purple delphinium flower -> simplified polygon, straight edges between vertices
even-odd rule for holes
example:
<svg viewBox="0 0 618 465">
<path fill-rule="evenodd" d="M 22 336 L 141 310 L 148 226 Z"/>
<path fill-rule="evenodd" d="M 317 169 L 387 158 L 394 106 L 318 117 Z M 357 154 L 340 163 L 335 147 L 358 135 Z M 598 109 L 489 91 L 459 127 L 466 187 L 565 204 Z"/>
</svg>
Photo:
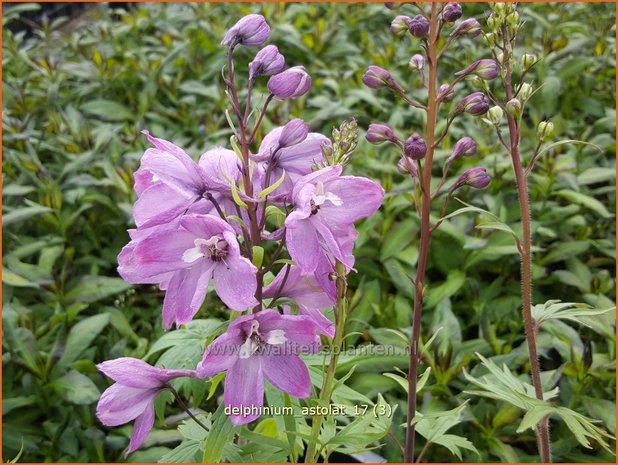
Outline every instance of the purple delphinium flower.
<svg viewBox="0 0 618 465">
<path fill-rule="evenodd" d="M 408 25 L 409 30 L 412 35 L 420 39 L 424 38 L 428 35 L 429 29 L 429 21 L 424 16 L 420 15 L 416 15 L 410 22 Z"/>
<path fill-rule="evenodd" d="M 249 78 L 252 79 L 260 75 L 271 75 L 279 73 L 282 71 L 285 64 L 285 59 L 278 49 L 275 45 L 268 45 L 259 51 L 249 65 Z"/>
<path fill-rule="evenodd" d="M 467 36 L 472 38 L 476 37 L 481 34 L 482 30 L 480 23 L 474 18 L 468 18 L 457 25 L 453 30 L 449 36 L 453 38 L 463 36 Z"/>
<path fill-rule="evenodd" d="M 479 116 L 484 114 L 488 111 L 490 106 L 489 101 L 486 95 L 482 92 L 475 92 L 463 98 L 457 105 L 454 111 L 457 113 L 466 112 L 471 115 L 475 116 Z"/>
<path fill-rule="evenodd" d="M 240 19 L 235 25 L 230 28 L 224 37 L 222 44 L 233 48 L 238 45 L 249 47 L 256 47 L 261 45 L 267 40 L 270 35 L 270 28 L 262 15 L 256 14 L 250 14 Z"/>
<path fill-rule="evenodd" d="M 477 76 L 482 79 L 487 80 L 495 79 L 499 74 L 499 68 L 498 64 L 495 60 L 491 59 L 482 59 L 476 61 L 463 70 L 456 73 L 455 72 L 455 76 L 467 76 L 473 74 Z"/>
<path fill-rule="evenodd" d="M 285 127 L 276 127 L 265 136 L 260 145 L 258 153 L 252 157 L 255 161 L 264 166 L 263 171 L 270 170 L 270 183 L 277 181 L 282 176 L 284 171 L 286 175 L 283 182 L 269 197 L 269 201 L 278 202 L 288 199 L 298 179 L 312 172 L 312 167 L 316 164 L 323 162 L 324 158 L 321 150 L 322 144 L 329 140 L 320 133 L 308 133 L 302 142 L 282 149 L 280 140 L 282 139 Z"/>
<path fill-rule="evenodd" d="M 318 328 L 310 318 L 304 316 L 282 315 L 272 309 L 266 309 L 258 313 L 238 318 L 231 323 L 225 333 L 217 338 L 207 347 L 202 360 L 197 367 L 197 377 L 208 377 L 227 370 L 224 385 L 224 402 L 226 406 L 249 409 L 248 414 L 233 414 L 229 417 L 234 425 L 240 425 L 248 423 L 259 417 L 264 395 L 264 377 L 276 388 L 296 397 L 305 398 L 311 395 L 311 381 L 307 367 L 298 355 L 304 353 L 314 353 L 319 347 Z"/>
<path fill-rule="evenodd" d="M 388 125 L 377 123 L 373 123 L 369 125 L 369 126 L 365 137 L 367 141 L 373 144 L 378 144 L 388 141 L 394 143 L 398 143 L 399 139 L 394 132 Z"/>
<path fill-rule="evenodd" d="M 363 83 L 369 88 L 378 89 L 383 87 L 387 87 L 398 93 L 403 93 L 404 91 L 402 87 L 396 81 L 393 77 L 390 72 L 376 65 L 370 65 L 366 71 L 362 78 Z"/>
<path fill-rule="evenodd" d="M 146 131 L 142 131 L 155 147 L 147 149 L 142 157 L 139 168 L 134 175 L 134 188 L 138 198 L 132 210 L 136 225 L 140 228 L 146 228 L 170 222 L 183 213 L 208 213 L 214 210 L 214 205 L 208 198 L 208 194 L 222 205 L 226 205 L 225 198 L 231 199 L 231 189 L 229 181 L 239 182 L 240 176 L 237 156 L 233 151 L 221 148 L 212 149 L 204 153 L 200 159 L 199 163 L 195 163 L 182 149 L 167 141 L 153 137 Z"/>
<path fill-rule="evenodd" d="M 327 252 L 344 264 L 347 268 L 351 268 L 350 258 L 343 246 L 343 239 L 355 231 L 353 223 L 374 213 L 382 203 L 384 191 L 380 185 L 366 178 L 350 176 L 341 176 L 342 166 L 334 166 L 321 169 L 300 179 L 295 186 L 292 194 L 295 210 L 289 214 L 285 222 L 286 230 L 286 242 L 291 257 L 305 274 L 313 273 L 317 268 L 321 257 Z"/>
<path fill-rule="evenodd" d="M 491 179 L 487 172 L 485 168 L 481 167 L 475 167 L 467 170 L 463 173 L 460 176 L 453 185 L 449 188 L 449 192 L 452 192 L 456 190 L 465 185 L 478 189 L 483 189 L 489 185 Z"/>
<path fill-rule="evenodd" d="M 310 317 L 315 322 L 318 327 L 320 332 L 330 337 L 334 337 L 335 329 L 334 323 L 322 314 L 321 310 L 332 307 L 335 303 L 335 299 L 332 295 L 332 289 L 336 284 L 328 278 L 329 288 L 327 293 L 321 288 L 320 284 L 314 275 L 303 276 L 299 267 L 295 266 L 284 266 L 274 279 L 263 291 L 263 297 L 268 298 L 286 298 L 291 300 L 297 304 L 299 309 L 300 314 Z M 330 274 L 332 268 L 325 273 Z M 320 270 L 316 270 L 316 275 L 320 273 Z"/>
<path fill-rule="evenodd" d="M 475 154 L 477 149 L 475 141 L 469 137 L 463 137 L 457 141 L 453 150 L 451 154 L 445 163 L 449 164 L 458 159 L 465 156 L 471 156 Z"/>
<path fill-rule="evenodd" d="M 273 96 L 279 99 L 283 99 L 300 97 L 306 94 L 310 89 L 312 85 L 312 79 L 302 66 L 295 66 L 271 77 L 266 85 Z"/>
<path fill-rule="evenodd" d="M 206 295 L 210 278 L 214 276 L 215 290 L 222 301 L 232 310 L 243 311 L 257 304 L 254 296 L 257 284 L 256 277 L 257 269 L 249 260 L 241 256 L 235 232 L 231 226 L 220 218 L 210 215 L 191 214 L 181 217 L 178 229 L 164 229 L 129 243 L 119 256 L 119 272 L 125 281 L 135 284 L 158 283 L 166 293 L 163 306 L 163 325 L 168 330 L 174 321 L 179 325 L 189 322 L 198 311 Z"/>
<path fill-rule="evenodd" d="M 154 367 L 141 360 L 126 357 L 107 361 L 97 365 L 98 370 L 117 382 L 106 389 L 99 401 L 95 412 L 101 423 L 107 426 L 117 426 L 135 420 L 134 426 L 125 456 L 139 448 L 146 439 L 154 424 L 155 415 L 154 410 L 154 401 L 156 396 L 165 389 L 168 382 L 175 378 L 182 377 L 194 377 L 196 373 L 192 370 L 171 370 Z"/>
<path fill-rule="evenodd" d="M 449 22 L 453 22 L 457 20 L 461 17 L 463 13 L 461 5 L 458 3 L 452 2 L 454 3 L 447 3 L 444 7 L 442 12 L 442 16 L 445 21 Z"/>
<path fill-rule="evenodd" d="M 414 160 L 419 160 L 425 157 L 427 150 L 427 146 L 425 140 L 419 134 L 415 133 L 406 140 L 404 144 L 404 155 Z"/>
</svg>

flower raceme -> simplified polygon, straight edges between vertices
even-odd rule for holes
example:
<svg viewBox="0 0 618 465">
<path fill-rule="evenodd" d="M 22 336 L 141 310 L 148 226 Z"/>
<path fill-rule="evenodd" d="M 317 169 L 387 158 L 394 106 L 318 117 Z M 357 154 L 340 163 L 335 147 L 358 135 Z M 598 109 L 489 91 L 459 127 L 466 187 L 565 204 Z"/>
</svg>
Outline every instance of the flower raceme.
<svg viewBox="0 0 618 465">
<path fill-rule="evenodd" d="M 102 363 L 97 368 L 117 382 L 102 394 L 96 413 L 103 424 L 113 426 L 136 420 L 127 454 L 141 446 L 154 424 L 154 399 L 160 391 L 171 388 L 169 382 L 176 377 L 208 377 L 225 371 L 224 404 L 234 407 L 256 407 L 251 414 L 231 414 L 234 425 L 246 424 L 260 416 L 259 409 L 263 404 L 265 379 L 280 390 L 300 398 L 311 395 L 309 372 L 299 355 L 317 351 L 320 336 L 335 337 L 335 325 L 324 313 L 336 304 L 338 288 L 332 278 L 336 268 L 340 274 L 352 271 L 354 264 L 353 250 L 357 235 L 354 223 L 373 214 L 381 204 L 385 193 L 377 183 L 365 178 L 340 175 L 356 143 L 356 124 L 333 134 L 333 140 L 311 131 L 304 121 L 296 118 L 264 135 L 256 154 L 251 150 L 258 127 L 247 132 L 250 110 L 237 113 L 238 127 L 230 120 L 234 134 L 234 151 L 219 146 L 206 151 L 196 163 L 181 147 L 143 131 L 152 146 L 146 150 L 134 175 L 134 188 L 137 198 L 132 211 L 137 228 L 129 230 L 130 241 L 118 255 L 118 273 L 130 284 L 157 284 L 164 293 L 162 316 L 164 330 L 191 322 L 202 306 L 212 280 L 217 297 L 232 311 L 251 313 L 238 317 L 208 346 L 196 371 L 155 368 L 140 360 L 123 358 Z M 266 84 L 270 94 L 257 121 L 259 127 L 270 100 L 300 97 L 310 91 L 312 79 L 301 65 L 284 70 L 285 59 L 274 44 L 263 47 L 249 64 L 247 92 L 238 92 L 232 64 L 235 47 L 261 47 L 270 35 L 270 28 L 261 15 L 248 15 L 237 22 L 226 34 L 222 43 L 227 46 L 227 70 L 222 70 L 229 95 L 247 95 L 247 108 L 257 76 L 271 76 Z M 258 257 L 265 241 L 281 241 L 268 262 Z M 276 258 L 287 249 L 292 261 L 275 272 Z M 283 227 L 278 221 L 270 221 L 266 213 L 273 208 L 286 216 Z M 392 131 L 385 136 L 398 145 L 403 144 Z M 395 89 L 397 85 L 391 77 L 386 84 Z"/>
</svg>

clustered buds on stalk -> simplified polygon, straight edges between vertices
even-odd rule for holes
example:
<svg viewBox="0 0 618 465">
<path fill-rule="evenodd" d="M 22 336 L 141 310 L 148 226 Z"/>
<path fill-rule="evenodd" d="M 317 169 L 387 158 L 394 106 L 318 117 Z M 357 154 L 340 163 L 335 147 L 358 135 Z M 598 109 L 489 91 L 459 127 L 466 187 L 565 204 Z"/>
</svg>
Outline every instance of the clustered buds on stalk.
<svg viewBox="0 0 618 465">
<path fill-rule="evenodd" d="M 154 423 L 154 397 L 162 390 L 173 389 L 169 382 L 178 377 L 207 378 L 226 370 L 223 399 L 226 406 L 250 408 L 252 413 L 229 416 L 234 426 L 254 421 L 264 403 L 264 380 L 286 393 L 302 398 L 312 395 L 310 374 L 299 354 L 316 352 L 322 336 L 335 337 L 334 323 L 321 312 L 337 303 L 337 285 L 330 278 L 336 269 L 340 280 L 354 268 L 355 222 L 373 214 L 383 201 L 384 189 L 367 178 L 341 175 L 357 145 L 357 121 L 346 121 L 332 133 L 332 141 L 320 134 L 310 132 L 309 125 L 298 117 L 264 135 L 256 154 L 252 152 L 254 140 L 271 100 L 301 97 L 311 89 L 312 79 L 301 65 L 284 70 L 285 59 L 274 44 L 259 50 L 249 65 L 244 112 L 241 108 L 232 54 L 237 46 L 258 47 L 269 38 L 270 28 L 262 16 L 253 14 L 240 19 L 226 34 L 222 44 L 227 45 L 227 64 L 222 73 L 232 110 L 227 118 L 234 133 L 231 150 L 220 147 L 207 150 L 196 163 L 182 148 L 144 132 L 153 147 L 146 150 L 134 175 L 137 198 L 133 210 L 136 228 L 129 231 L 130 240 L 118 256 L 118 273 L 131 284 L 158 284 L 165 293 L 162 316 L 164 330 L 190 322 L 198 313 L 213 280 L 215 292 L 229 310 L 247 314 L 235 319 L 207 348 L 196 370 L 165 370 L 135 359 L 120 359 L 99 364 L 98 368 L 117 382 L 102 395 L 96 412 L 100 420 L 110 427 L 136 420 L 127 454 L 142 445 Z M 259 76 L 270 76 L 266 86 L 270 94 L 253 124 L 250 97 Z M 264 241 L 280 241 L 267 265 L 263 265 Z M 276 208 L 286 217 L 284 223 L 269 221 L 266 210 Z M 279 255 L 287 250 L 290 260 L 275 273 Z M 266 287 L 262 278 L 268 273 L 275 277 Z M 387 137 L 398 142 L 393 133 Z"/>
</svg>

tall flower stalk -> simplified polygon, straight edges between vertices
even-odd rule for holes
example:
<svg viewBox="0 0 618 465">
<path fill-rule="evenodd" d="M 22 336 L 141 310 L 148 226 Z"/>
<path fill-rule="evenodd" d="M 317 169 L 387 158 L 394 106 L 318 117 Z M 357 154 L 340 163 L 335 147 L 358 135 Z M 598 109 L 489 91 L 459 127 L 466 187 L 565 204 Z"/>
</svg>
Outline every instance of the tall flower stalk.
<svg viewBox="0 0 618 465">
<path fill-rule="evenodd" d="M 421 3 L 413 3 L 417 14 L 413 17 L 399 15 L 393 21 L 391 29 L 395 35 L 408 35 L 419 41 L 424 54 L 413 54 L 409 64 L 413 72 L 420 72 L 427 95 L 426 104 L 411 98 L 389 72 L 376 66 L 370 66 L 362 79 L 370 88 L 388 88 L 409 105 L 426 112 L 426 123 L 423 136 L 413 134 L 404 141 L 396 135 L 392 129 L 382 124 L 370 125 L 366 139 L 372 143 L 390 142 L 398 146 L 403 154 L 398 166 L 402 172 L 409 174 L 414 182 L 414 192 L 415 206 L 420 218 L 419 254 L 413 283 L 414 295 L 408 376 L 408 392 L 407 425 L 404 458 L 405 462 L 413 462 L 415 457 L 415 421 L 417 402 L 417 388 L 423 303 L 426 287 L 426 271 L 432 235 L 441 223 L 442 219 L 432 226 L 431 219 L 432 206 L 442 195 L 442 217 L 445 212 L 448 201 L 454 192 L 465 185 L 475 188 L 485 188 L 489 182 L 486 170 L 480 166 L 463 172 L 446 190 L 447 177 L 452 164 L 459 158 L 476 154 L 476 145 L 471 138 L 463 138 L 457 143 L 451 155 L 442 167 L 442 179 L 432 192 L 432 177 L 434 170 L 434 152 L 447 135 L 454 118 L 464 113 L 476 116 L 485 114 L 489 107 L 487 97 L 482 92 L 476 92 L 463 98 L 448 114 L 446 127 L 442 133 L 436 134 L 440 108 L 454 98 L 454 86 L 466 77 L 474 75 L 481 79 L 494 79 L 497 75 L 497 66 L 493 60 L 479 60 L 455 75 L 450 83 L 439 86 L 439 68 L 440 60 L 453 42 L 462 36 L 475 37 L 480 34 L 480 24 L 473 17 L 453 25 L 462 15 L 462 7 L 456 3 L 432 3 L 428 12 L 424 10 Z M 441 41 L 442 34 L 452 25 L 446 41 Z M 388 4 L 389 9 L 397 4 Z"/>
<path fill-rule="evenodd" d="M 500 118 L 495 118 L 495 126 L 499 140 L 510 156 L 516 181 L 522 227 L 522 235 L 518 243 L 518 248 L 521 258 L 521 291 L 523 320 L 529 355 L 531 376 L 536 398 L 543 401 L 543 390 L 541 378 L 541 371 L 537 347 L 537 327 L 532 315 L 533 300 L 532 252 L 531 216 L 527 180 L 537 158 L 543 140 L 551 135 L 554 125 L 550 122 L 541 122 L 538 133 L 539 141 L 527 167 L 523 164 L 520 150 L 521 136 L 521 119 L 523 108 L 532 91 L 531 85 L 524 81 L 526 74 L 537 62 L 537 58 L 530 54 L 524 54 L 521 58 L 521 72 L 518 84 L 515 80 L 513 70 L 515 64 L 514 47 L 519 29 L 521 25 L 515 4 L 503 3 L 495 3 L 491 14 L 487 19 L 491 30 L 485 37 L 496 59 L 500 63 L 506 101 L 502 101 L 487 89 L 498 110 L 489 110 L 501 115 L 504 110 L 508 126 L 508 139 L 504 138 L 499 123 Z M 534 429 L 542 462 L 551 462 L 551 453 L 549 423 L 549 417 L 545 416 Z"/>
<path fill-rule="evenodd" d="M 117 382 L 102 396 L 97 412 L 103 424 L 114 426 L 136 420 L 128 454 L 142 445 L 154 424 L 154 398 L 161 390 L 171 390 L 180 406 L 202 427 L 170 384 L 174 378 L 187 377 L 206 379 L 225 372 L 223 400 L 233 426 L 242 426 L 259 418 L 263 412 L 265 381 L 289 395 L 308 399 L 313 392 L 309 370 L 300 355 L 314 353 L 320 348 L 320 335 L 332 340 L 333 352 L 320 396 L 322 402 L 330 401 L 347 310 L 347 277 L 354 265 L 353 249 L 357 235 L 354 223 L 373 214 L 383 202 L 384 190 L 376 183 L 366 178 L 341 175 L 356 145 L 357 130 L 356 121 L 344 122 L 339 130 L 333 130 L 333 139 L 311 132 L 307 123 L 297 118 L 267 133 L 256 148 L 256 139 L 271 102 L 301 97 L 309 91 L 313 80 L 301 65 L 285 69 L 285 59 L 274 45 L 264 46 L 250 63 L 246 79 L 241 79 L 234 66 L 234 51 L 240 47 L 261 47 L 271 34 L 265 18 L 254 13 L 241 19 L 225 34 L 226 62 L 222 75 L 231 108 L 225 113 L 233 134 L 229 142 L 233 150 L 217 147 L 206 151 L 197 162 L 173 143 L 145 134 L 153 147 L 146 151 L 134 176 L 137 199 L 133 209 L 136 228 L 129 231 L 131 240 L 120 253 L 118 271 L 126 281 L 136 284 L 158 284 L 165 293 L 162 315 L 164 329 L 189 323 L 202 307 L 212 278 L 216 293 L 229 310 L 240 313 L 206 349 L 195 370 L 164 370 L 129 358 L 100 364 L 99 369 Z M 261 76 L 268 76 L 266 96 L 255 97 L 255 85 Z M 335 305 L 335 324 L 321 312 Z M 320 430 L 320 419 L 314 418 L 314 429 Z"/>
</svg>

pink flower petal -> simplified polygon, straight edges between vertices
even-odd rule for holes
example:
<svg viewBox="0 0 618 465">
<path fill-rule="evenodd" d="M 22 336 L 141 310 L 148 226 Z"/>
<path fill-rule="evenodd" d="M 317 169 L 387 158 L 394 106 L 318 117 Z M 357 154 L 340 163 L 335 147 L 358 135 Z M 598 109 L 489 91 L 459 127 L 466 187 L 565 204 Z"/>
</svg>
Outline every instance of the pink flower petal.
<svg viewBox="0 0 618 465">
<path fill-rule="evenodd" d="M 249 423 L 259 417 L 263 404 L 264 391 L 261 356 L 253 356 L 245 359 L 238 359 L 236 363 L 228 370 L 224 384 L 224 402 L 226 406 L 253 409 L 248 415 L 231 415 L 230 420 L 236 426 Z"/>
<path fill-rule="evenodd" d="M 139 448 L 143 444 L 153 427 L 155 418 L 154 403 L 151 403 L 144 411 L 141 415 L 136 418 L 130 439 L 129 447 L 125 453 L 125 458 L 131 453 Z"/>
<path fill-rule="evenodd" d="M 303 361 L 296 355 L 291 354 L 289 355 L 267 355 L 261 356 L 263 371 L 266 378 L 272 385 L 281 390 L 296 397 L 305 398 L 311 396 L 311 382 L 308 369 Z"/>
</svg>

